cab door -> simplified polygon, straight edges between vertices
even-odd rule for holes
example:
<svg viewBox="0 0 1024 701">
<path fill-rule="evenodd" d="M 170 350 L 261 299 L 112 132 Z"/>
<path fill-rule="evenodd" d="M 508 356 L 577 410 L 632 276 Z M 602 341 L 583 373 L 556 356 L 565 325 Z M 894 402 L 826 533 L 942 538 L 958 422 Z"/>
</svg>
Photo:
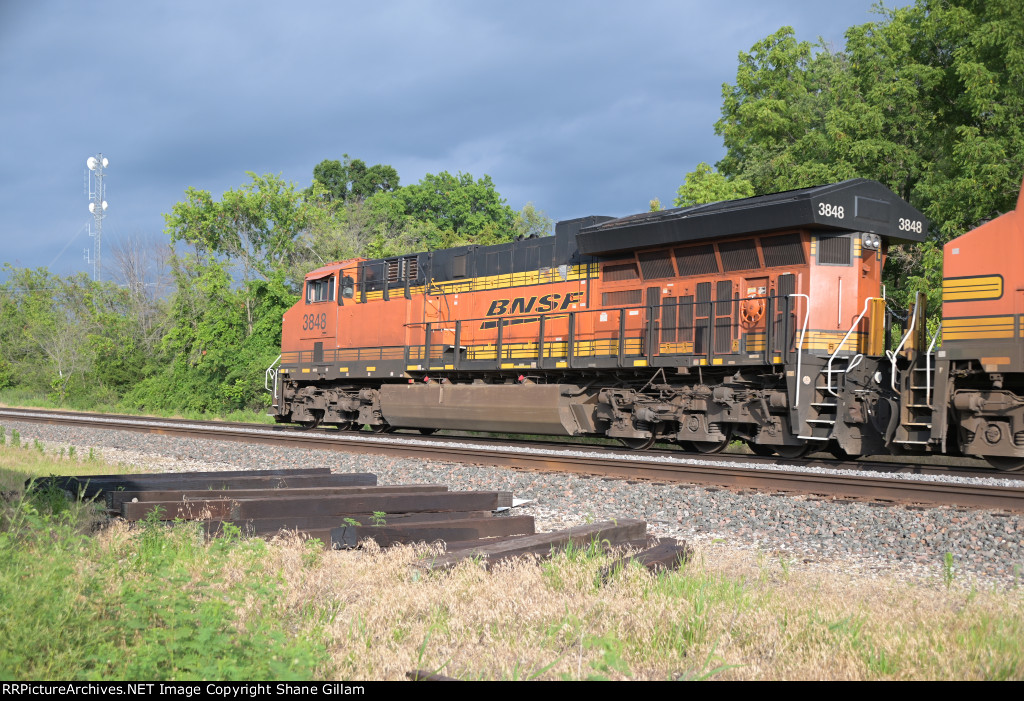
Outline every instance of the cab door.
<svg viewBox="0 0 1024 701">
<path fill-rule="evenodd" d="M 745 278 L 740 292 L 739 313 L 739 332 L 743 340 L 742 346 L 747 353 L 756 353 L 765 351 L 766 335 L 766 322 L 768 311 L 769 280 L 766 276 Z"/>
</svg>

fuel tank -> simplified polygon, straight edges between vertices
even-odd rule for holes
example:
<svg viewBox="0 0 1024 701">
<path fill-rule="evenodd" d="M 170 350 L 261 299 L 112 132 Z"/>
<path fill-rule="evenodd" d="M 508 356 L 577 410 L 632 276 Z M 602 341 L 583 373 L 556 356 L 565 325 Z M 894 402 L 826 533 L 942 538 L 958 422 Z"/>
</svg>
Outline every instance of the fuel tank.
<svg viewBox="0 0 1024 701">
<path fill-rule="evenodd" d="M 379 390 L 381 414 L 390 425 L 402 427 L 447 429 L 571 436 L 597 433 L 593 414 L 597 404 L 597 392 L 566 384 L 468 384 L 430 383 L 411 385 L 385 385 Z"/>
</svg>

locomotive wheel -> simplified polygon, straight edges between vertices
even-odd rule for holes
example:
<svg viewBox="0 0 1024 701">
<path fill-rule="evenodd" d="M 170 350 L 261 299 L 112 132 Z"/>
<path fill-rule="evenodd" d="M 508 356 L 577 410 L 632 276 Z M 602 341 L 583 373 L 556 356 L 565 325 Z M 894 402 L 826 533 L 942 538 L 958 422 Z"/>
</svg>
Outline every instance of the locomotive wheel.
<svg viewBox="0 0 1024 701">
<path fill-rule="evenodd" d="M 732 427 L 728 424 L 722 424 L 719 429 L 724 432 L 724 440 L 720 442 L 704 441 L 692 441 L 692 444 L 697 452 L 704 454 L 713 454 L 722 452 L 730 443 L 732 439 Z"/>
<path fill-rule="evenodd" d="M 428 436 L 434 434 L 438 429 L 434 428 L 421 428 L 417 430 L 423 435 Z"/>
<path fill-rule="evenodd" d="M 849 461 L 853 461 L 860 457 L 859 455 L 852 455 L 848 453 L 834 441 L 830 441 L 826 451 L 838 460 Z"/>
<path fill-rule="evenodd" d="M 387 424 L 377 424 L 375 425 L 368 425 L 371 432 L 379 434 L 384 433 L 389 433 L 394 431 L 393 427 Z"/>
<path fill-rule="evenodd" d="M 1000 456 L 985 456 L 985 459 L 994 469 L 1005 472 L 1024 472 L 1024 459 L 1016 457 Z"/>
<path fill-rule="evenodd" d="M 313 419 L 309 421 L 301 421 L 297 422 L 301 430 L 310 430 L 319 426 L 325 413 L 321 411 L 312 411 Z"/>
<path fill-rule="evenodd" d="M 786 459 L 798 459 L 809 453 L 810 447 L 807 443 L 800 445 L 783 445 L 773 446 L 773 451 L 780 457 Z"/>
<path fill-rule="evenodd" d="M 353 426 L 353 421 L 348 421 L 346 422 L 336 423 L 332 424 L 337 430 L 342 432 L 351 430 Z"/>
<path fill-rule="evenodd" d="M 703 454 L 713 454 L 722 452 L 729 445 L 729 439 L 721 442 L 697 441 L 691 441 L 696 451 Z"/>
<path fill-rule="evenodd" d="M 771 446 L 748 442 L 748 446 L 755 455 L 763 457 L 771 457 L 775 455 L 775 452 Z"/>
<path fill-rule="evenodd" d="M 653 446 L 656 440 L 656 436 L 653 435 L 648 438 L 619 438 L 619 441 L 626 447 L 632 450 L 646 450 Z"/>
</svg>

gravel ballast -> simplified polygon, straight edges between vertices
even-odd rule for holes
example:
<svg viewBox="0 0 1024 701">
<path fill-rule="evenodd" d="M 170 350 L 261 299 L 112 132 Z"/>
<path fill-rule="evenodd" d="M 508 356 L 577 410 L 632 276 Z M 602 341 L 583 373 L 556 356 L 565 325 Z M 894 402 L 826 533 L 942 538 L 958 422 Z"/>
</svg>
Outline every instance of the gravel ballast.
<svg viewBox="0 0 1024 701">
<path fill-rule="evenodd" d="M 50 452 L 73 444 L 81 456 L 92 446 L 107 461 L 129 465 L 140 472 L 261 469 L 325 466 L 340 472 L 373 472 L 382 484 L 409 483 L 443 483 L 453 490 L 505 490 L 533 502 L 516 510 L 536 516 L 538 530 L 554 530 L 596 519 L 639 518 L 647 520 L 651 534 L 681 538 L 700 545 L 711 558 L 716 547 L 752 549 L 786 561 L 793 567 L 838 569 L 852 576 L 896 575 L 907 578 L 940 579 L 946 554 L 952 554 L 955 576 L 973 579 L 980 585 L 1024 585 L 1024 547 L 1020 541 L 1024 523 L 1021 515 L 947 507 L 922 509 L 759 493 L 742 493 L 687 485 L 638 482 L 391 457 L 162 436 L 136 432 L 25 423 L 5 419 L 1 425 L 20 432 L 24 441 L 41 440 Z"/>
</svg>

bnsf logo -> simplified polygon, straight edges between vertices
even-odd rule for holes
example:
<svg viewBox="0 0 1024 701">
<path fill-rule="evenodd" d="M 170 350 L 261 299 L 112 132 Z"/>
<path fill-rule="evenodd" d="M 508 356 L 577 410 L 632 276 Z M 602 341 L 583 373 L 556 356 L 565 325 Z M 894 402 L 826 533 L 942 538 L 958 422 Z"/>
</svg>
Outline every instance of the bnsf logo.
<svg viewBox="0 0 1024 701">
<path fill-rule="evenodd" d="M 512 315 L 522 313 L 536 312 L 540 313 L 566 309 L 572 304 L 578 303 L 583 293 L 579 292 L 573 292 L 564 296 L 558 293 L 547 294 L 540 297 L 533 297 L 529 298 L 521 297 L 508 300 L 502 299 L 494 300 L 486 313 L 487 316 L 499 316 L 507 314 Z"/>
</svg>

